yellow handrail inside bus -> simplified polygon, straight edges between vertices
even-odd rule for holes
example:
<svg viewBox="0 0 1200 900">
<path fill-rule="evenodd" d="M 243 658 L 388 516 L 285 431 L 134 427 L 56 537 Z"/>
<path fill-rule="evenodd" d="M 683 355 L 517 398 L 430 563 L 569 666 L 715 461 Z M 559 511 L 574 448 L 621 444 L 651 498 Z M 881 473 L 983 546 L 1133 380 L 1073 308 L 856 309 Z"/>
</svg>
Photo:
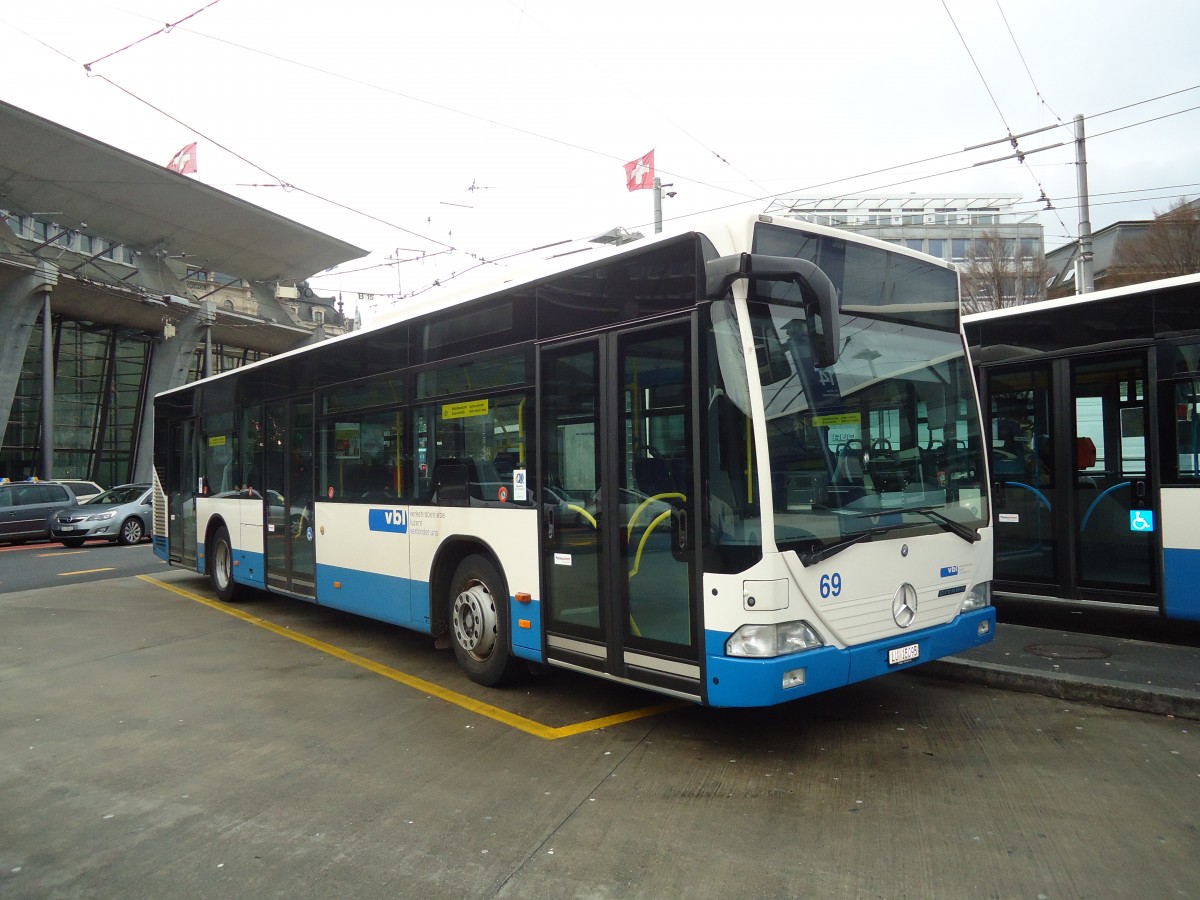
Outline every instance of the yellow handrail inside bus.
<svg viewBox="0 0 1200 900">
<path fill-rule="evenodd" d="M 519 463 L 524 468 L 526 461 L 526 443 L 524 423 L 524 411 L 527 398 L 522 397 L 518 405 L 518 443 Z"/>
<path fill-rule="evenodd" d="M 589 521 L 593 528 L 598 528 L 597 521 L 586 509 L 575 504 L 568 503 L 566 506 L 570 510 L 578 513 Z"/>
<path fill-rule="evenodd" d="M 638 572 L 644 547 L 650 535 L 657 526 L 665 519 L 669 518 L 673 511 L 667 510 L 660 514 L 649 524 L 640 541 L 636 552 L 634 565 L 628 577 L 632 579 Z"/>
<path fill-rule="evenodd" d="M 650 503 L 657 500 L 674 499 L 679 499 L 686 503 L 686 495 L 676 492 L 667 492 L 652 496 L 643 501 L 635 510 L 627 525 L 627 540 L 631 540 L 634 527 L 642 512 Z"/>
</svg>

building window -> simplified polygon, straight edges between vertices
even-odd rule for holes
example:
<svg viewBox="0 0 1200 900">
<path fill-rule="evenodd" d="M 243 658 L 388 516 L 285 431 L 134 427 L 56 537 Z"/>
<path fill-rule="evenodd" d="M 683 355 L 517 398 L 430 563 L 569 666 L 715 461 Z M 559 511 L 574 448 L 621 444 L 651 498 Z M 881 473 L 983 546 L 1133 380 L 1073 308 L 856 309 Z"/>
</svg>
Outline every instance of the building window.
<svg viewBox="0 0 1200 900">
<path fill-rule="evenodd" d="M 969 240 L 965 238 L 951 238 L 952 258 L 955 261 L 966 261 L 968 254 Z"/>
<path fill-rule="evenodd" d="M 945 258 L 945 240 L 940 238 L 929 238 L 927 254 L 940 258 Z"/>
<path fill-rule="evenodd" d="M 905 239 L 905 245 L 909 250 L 922 251 L 924 242 L 922 239 Z"/>
</svg>

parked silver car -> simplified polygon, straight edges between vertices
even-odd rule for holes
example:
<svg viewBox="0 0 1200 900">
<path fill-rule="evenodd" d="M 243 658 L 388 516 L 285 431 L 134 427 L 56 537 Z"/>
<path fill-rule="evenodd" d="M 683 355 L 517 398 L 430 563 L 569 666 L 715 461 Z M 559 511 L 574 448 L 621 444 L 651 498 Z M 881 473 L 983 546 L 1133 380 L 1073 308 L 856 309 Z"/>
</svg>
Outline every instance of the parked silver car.
<svg viewBox="0 0 1200 900">
<path fill-rule="evenodd" d="M 58 510 L 51 518 L 51 538 L 69 547 L 79 547 L 88 539 L 103 539 L 127 545 L 137 543 L 149 535 L 152 516 L 152 486 L 148 484 L 129 484 L 112 488 L 84 503 Z"/>
<path fill-rule="evenodd" d="M 57 509 L 69 507 L 78 501 L 67 486 L 54 482 L 0 482 L 0 542 L 19 544 L 31 539 L 45 539 L 50 532 L 52 515 Z"/>
</svg>

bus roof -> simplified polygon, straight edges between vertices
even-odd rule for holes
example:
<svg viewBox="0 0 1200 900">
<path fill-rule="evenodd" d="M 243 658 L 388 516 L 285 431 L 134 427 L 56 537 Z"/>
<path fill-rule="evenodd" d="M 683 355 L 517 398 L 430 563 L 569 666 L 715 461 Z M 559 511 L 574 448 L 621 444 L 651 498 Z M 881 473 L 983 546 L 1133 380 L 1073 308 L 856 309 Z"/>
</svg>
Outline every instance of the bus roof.
<svg viewBox="0 0 1200 900">
<path fill-rule="evenodd" d="M 1094 292 L 971 314 L 963 316 L 964 325 L 1037 313 L 1056 309 L 1097 302 L 1154 291 L 1186 286 L 1200 283 L 1200 273 L 1138 283 Z"/>
<path fill-rule="evenodd" d="M 716 243 L 728 243 L 731 236 L 744 235 L 747 239 L 755 224 L 762 222 L 817 234 L 841 237 L 862 245 L 920 259 L 933 265 L 952 270 L 954 265 L 943 260 L 862 234 L 753 210 L 681 218 L 661 233 L 616 245 L 580 240 L 569 240 L 540 248 L 557 252 L 498 274 L 493 278 L 453 287 L 440 287 L 409 303 L 391 315 L 379 318 L 366 327 L 303 346 L 227 371 L 159 392 L 156 397 L 187 390 L 197 384 L 244 372 L 322 347 L 329 347 L 344 341 L 353 341 L 392 325 L 446 309 L 498 292 L 533 284 L 545 279 L 636 253 L 690 234 L 700 234 L 715 238 Z"/>
</svg>

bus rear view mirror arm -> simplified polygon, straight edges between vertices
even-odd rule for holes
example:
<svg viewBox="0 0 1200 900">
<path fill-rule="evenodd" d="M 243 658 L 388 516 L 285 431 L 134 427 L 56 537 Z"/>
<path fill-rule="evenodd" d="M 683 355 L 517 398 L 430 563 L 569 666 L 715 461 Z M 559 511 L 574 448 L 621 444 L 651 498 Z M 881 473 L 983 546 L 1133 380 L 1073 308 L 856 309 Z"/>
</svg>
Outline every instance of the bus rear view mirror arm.
<svg viewBox="0 0 1200 900">
<path fill-rule="evenodd" d="M 836 363 L 839 353 L 839 328 L 837 290 L 826 274 L 815 264 L 803 259 L 744 253 L 709 260 L 706 264 L 706 299 L 721 299 L 734 282 L 742 278 L 796 283 L 801 293 L 806 322 L 814 363 L 817 368 L 825 368 Z"/>
</svg>

